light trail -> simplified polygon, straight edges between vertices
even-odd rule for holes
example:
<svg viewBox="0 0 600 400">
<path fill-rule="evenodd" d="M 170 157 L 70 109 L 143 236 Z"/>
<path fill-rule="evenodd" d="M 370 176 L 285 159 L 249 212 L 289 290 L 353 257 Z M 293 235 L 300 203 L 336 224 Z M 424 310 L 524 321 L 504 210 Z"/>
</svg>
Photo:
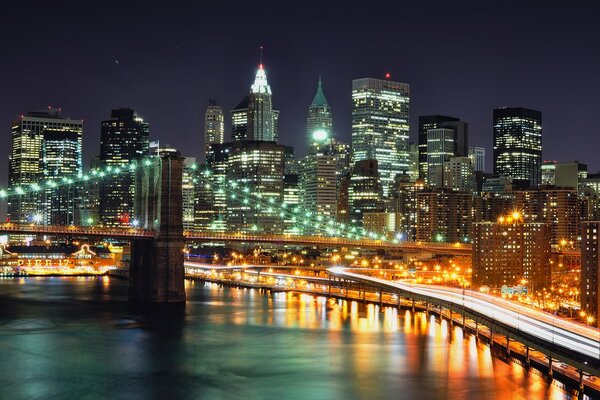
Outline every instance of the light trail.
<svg viewBox="0 0 600 400">
<path fill-rule="evenodd" d="M 339 267 L 334 267 L 327 270 L 333 275 L 352 280 L 376 284 L 380 286 L 389 288 L 392 293 L 399 290 L 443 301 L 467 308 L 481 315 L 487 316 L 499 322 L 550 343 L 595 359 L 600 359 L 600 332 L 596 330 L 555 318 L 543 312 L 524 307 L 500 298 L 489 296 L 469 290 L 455 289 L 436 286 L 417 285 L 403 282 L 392 281 L 350 272 L 347 268 Z"/>
</svg>

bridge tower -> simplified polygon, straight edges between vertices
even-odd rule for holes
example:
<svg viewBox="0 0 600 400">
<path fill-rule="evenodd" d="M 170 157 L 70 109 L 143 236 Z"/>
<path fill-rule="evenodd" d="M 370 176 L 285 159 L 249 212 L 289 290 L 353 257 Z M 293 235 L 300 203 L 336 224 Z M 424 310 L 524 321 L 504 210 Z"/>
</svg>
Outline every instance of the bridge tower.
<svg viewBox="0 0 600 400">
<path fill-rule="evenodd" d="M 135 211 L 140 227 L 155 230 L 155 237 L 150 240 L 134 240 L 131 244 L 131 256 L 129 278 L 129 301 L 148 303 L 185 303 L 184 276 L 184 259 L 183 252 L 184 244 L 182 214 L 182 185 L 183 159 L 178 152 L 170 152 L 156 158 L 153 164 L 143 168 L 138 168 L 136 172 Z"/>
</svg>

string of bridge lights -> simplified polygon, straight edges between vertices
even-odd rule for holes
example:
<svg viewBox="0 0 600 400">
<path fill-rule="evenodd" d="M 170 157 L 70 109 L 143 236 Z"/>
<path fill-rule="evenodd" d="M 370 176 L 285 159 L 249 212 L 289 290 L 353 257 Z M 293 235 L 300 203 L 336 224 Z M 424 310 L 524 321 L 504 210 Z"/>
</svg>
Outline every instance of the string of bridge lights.
<svg viewBox="0 0 600 400">
<path fill-rule="evenodd" d="M 0 200 L 6 200 L 12 197 L 21 196 L 42 191 L 43 190 L 54 189 L 81 183 L 100 180 L 105 178 L 117 176 L 125 172 L 132 172 L 139 168 L 146 168 L 151 166 L 156 162 L 156 158 L 146 158 L 142 160 L 129 162 L 125 161 L 118 166 L 107 166 L 104 168 L 96 168 L 91 170 L 85 174 L 81 173 L 77 175 L 69 177 L 63 177 L 59 179 L 49 179 L 44 183 L 33 183 L 27 186 L 17 186 L 13 188 L 0 189 Z"/>
<path fill-rule="evenodd" d="M 291 206 L 285 203 L 276 201 L 273 197 L 268 198 L 259 192 L 250 187 L 247 182 L 231 181 L 226 181 L 224 176 L 220 176 L 216 179 L 219 186 L 216 192 L 239 202 L 245 206 L 252 207 L 259 212 L 276 213 L 275 208 L 279 209 L 278 215 L 282 218 L 289 217 L 292 223 L 301 223 L 292 229 L 293 234 L 300 234 L 302 225 L 309 226 L 330 236 L 339 235 L 344 235 L 349 238 L 359 239 L 364 238 L 399 243 L 399 238 L 390 239 L 384 235 L 378 235 L 374 232 L 370 232 L 363 228 L 349 224 L 339 223 L 331 219 L 327 220 L 321 215 L 316 214 L 299 206 Z M 59 179 L 49 179 L 44 183 L 33 183 L 27 186 L 17 186 L 13 188 L 0 189 L 0 201 L 19 196 L 50 190 L 81 183 L 94 182 L 115 177 L 127 172 L 132 172 L 139 168 L 148 168 L 157 162 L 158 158 L 153 157 L 136 161 L 124 162 L 117 166 L 110 166 L 92 169 L 88 173 Z M 195 176 L 205 181 L 205 189 L 210 189 L 215 182 L 211 170 L 206 169 Z M 198 170 L 198 164 L 193 164 L 189 167 L 193 170 Z M 257 232 L 258 227 L 254 225 L 252 229 Z M 254 197 L 254 203 L 251 202 L 250 197 Z"/>
<path fill-rule="evenodd" d="M 390 239 L 384 235 L 378 235 L 374 232 L 370 232 L 363 228 L 350 224 L 339 223 L 331 219 L 327 220 L 322 216 L 298 206 L 291 206 L 287 204 L 276 201 L 274 197 L 270 197 L 266 200 L 264 195 L 248 186 L 247 182 L 231 181 L 226 182 L 224 176 L 217 176 L 216 181 L 220 186 L 217 190 L 218 193 L 228 196 L 231 200 L 236 200 L 245 206 L 254 206 L 257 211 L 263 211 L 265 207 L 268 213 L 275 213 L 274 207 L 279 209 L 279 216 L 283 218 L 288 215 L 293 223 L 300 222 L 302 226 L 310 226 L 331 236 L 344 234 L 349 238 L 359 239 L 363 238 L 400 243 L 399 238 Z M 204 181 L 206 189 L 210 189 L 216 180 L 211 178 L 212 172 L 208 169 L 201 172 L 198 177 Z M 302 227 L 294 227 L 295 233 L 299 233 Z M 195 170 L 199 167 L 195 164 L 190 167 Z M 250 197 L 254 197 L 254 205 L 251 201 Z"/>
</svg>

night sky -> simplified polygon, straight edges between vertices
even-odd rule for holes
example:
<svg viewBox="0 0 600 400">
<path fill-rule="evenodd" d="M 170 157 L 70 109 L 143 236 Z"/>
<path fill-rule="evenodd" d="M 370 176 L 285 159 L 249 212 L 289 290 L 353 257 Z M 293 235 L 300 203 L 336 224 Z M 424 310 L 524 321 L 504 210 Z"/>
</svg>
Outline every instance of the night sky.
<svg viewBox="0 0 600 400">
<path fill-rule="evenodd" d="M 84 119 L 84 157 L 86 161 L 99 152 L 100 121 L 108 117 L 112 108 L 132 107 L 151 124 L 151 138 L 178 147 L 185 156 L 199 156 L 203 147 L 203 115 L 209 98 L 216 98 L 226 112 L 226 139 L 229 135 L 229 112 L 249 91 L 258 62 L 259 45 L 264 45 L 264 61 L 276 108 L 280 109 L 280 143 L 296 146 L 296 154 L 305 154 L 305 117 L 316 88 L 318 75 L 322 73 L 325 93 L 333 110 L 335 137 L 350 141 L 351 111 L 351 79 L 369 76 L 380 77 L 389 70 L 393 79 L 411 84 L 411 138 L 416 140 L 417 116 L 436 113 L 457 116 L 470 123 L 470 144 L 487 147 L 487 165 L 491 170 L 492 108 L 507 105 L 535 108 L 543 112 L 544 159 L 587 162 L 592 172 L 600 169 L 598 116 L 600 112 L 600 35 L 597 22 L 600 9 L 591 2 L 562 2 L 562 7 L 540 2 L 401 2 L 379 3 L 366 1 L 339 5 L 298 1 L 293 6 L 283 2 L 256 1 L 235 4 L 227 1 L 170 1 L 153 4 L 121 2 L 11 2 L 2 5 L 0 29 L 1 56 L 0 125 L 4 144 L 0 149 L 0 184 L 6 184 L 11 122 L 19 114 L 49 106 L 62 107 L 64 116 Z"/>
</svg>

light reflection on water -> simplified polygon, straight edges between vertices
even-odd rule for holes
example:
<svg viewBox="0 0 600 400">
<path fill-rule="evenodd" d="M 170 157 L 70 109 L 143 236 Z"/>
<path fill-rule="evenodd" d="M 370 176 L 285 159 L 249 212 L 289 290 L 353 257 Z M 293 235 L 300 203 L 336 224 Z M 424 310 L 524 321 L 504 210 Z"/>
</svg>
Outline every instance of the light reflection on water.
<svg viewBox="0 0 600 400">
<path fill-rule="evenodd" d="M 488 346 L 462 331 L 423 313 L 369 304 L 294 293 L 267 293 L 256 290 L 228 288 L 213 284 L 185 283 L 189 299 L 185 310 L 139 310 L 127 304 L 127 282 L 113 279 L 44 278 L 0 281 L 0 398 L 15 399 L 46 398 L 256 398 L 339 399 L 415 398 L 450 399 L 491 398 L 526 399 L 568 397 L 561 388 L 535 373 L 493 357 Z"/>
</svg>

